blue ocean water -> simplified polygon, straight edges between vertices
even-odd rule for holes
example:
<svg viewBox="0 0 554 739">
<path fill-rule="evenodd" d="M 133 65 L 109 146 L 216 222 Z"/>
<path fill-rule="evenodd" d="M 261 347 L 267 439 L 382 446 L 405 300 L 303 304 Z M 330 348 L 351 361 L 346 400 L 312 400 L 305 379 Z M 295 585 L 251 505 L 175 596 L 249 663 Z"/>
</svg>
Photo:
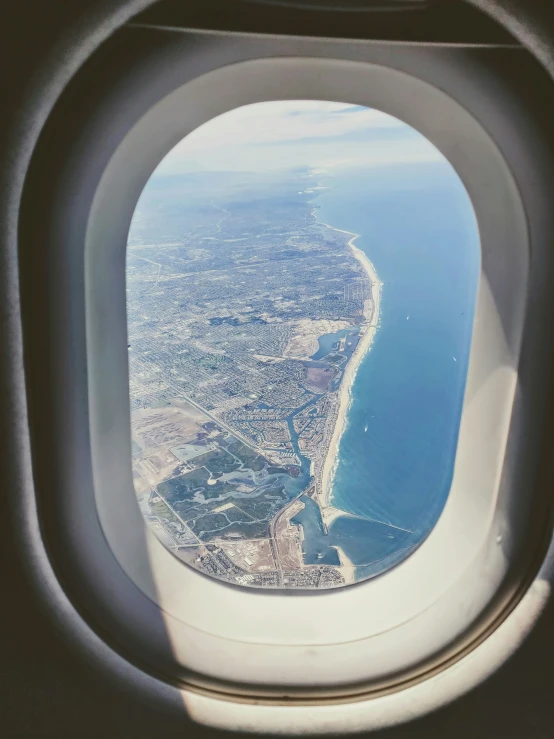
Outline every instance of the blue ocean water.
<svg viewBox="0 0 554 739">
<path fill-rule="evenodd" d="M 480 266 L 479 236 L 475 217 L 467 192 L 452 167 L 444 161 L 340 172 L 322 183 L 331 187 L 316 199 L 318 220 L 360 235 L 355 244 L 369 256 L 382 282 L 380 325 L 370 351 L 362 360 L 352 388 L 353 400 L 339 447 L 338 462 L 330 502 L 352 515 L 338 517 L 325 533 L 316 506 L 309 506 L 294 519 L 304 527 L 306 563 L 327 561 L 327 548 L 339 545 L 358 567 L 357 580 L 378 573 L 404 558 L 429 534 L 443 510 L 451 484 L 469 355 Z M 313 515 L 319 520 L 315 525 L 305 523 Z"/>
</svg>

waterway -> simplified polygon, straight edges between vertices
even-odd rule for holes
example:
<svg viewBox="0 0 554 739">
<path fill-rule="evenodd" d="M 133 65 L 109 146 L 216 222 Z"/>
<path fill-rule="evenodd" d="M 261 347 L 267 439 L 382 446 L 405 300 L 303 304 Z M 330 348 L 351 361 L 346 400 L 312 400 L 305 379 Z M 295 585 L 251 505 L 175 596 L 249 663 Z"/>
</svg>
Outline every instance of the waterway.
<svg viewBox="0 0 554 739">
<path fill-rule="evenodd" d="M 310 358 L 313 360 L 319 360 L 326 356 L 333 350 L 333 346 L 339 342 L 342 338 L 346 337 L 350 334 L 356 335 L 359 330 L 359 326 L 355 327 L 349 327 L 336 332 L 322 335 L 318 339 L 318 350 Z"/>
</svg>

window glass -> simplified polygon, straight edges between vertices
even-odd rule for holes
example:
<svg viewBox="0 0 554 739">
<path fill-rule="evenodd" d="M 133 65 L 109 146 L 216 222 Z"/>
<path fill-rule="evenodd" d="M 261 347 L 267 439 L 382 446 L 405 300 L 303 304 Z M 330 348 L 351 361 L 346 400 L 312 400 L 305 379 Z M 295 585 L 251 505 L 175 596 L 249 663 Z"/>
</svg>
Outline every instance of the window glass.
<svg viewBox="0 0 554 739">
<path fill-rule="evenodd" d="M 275 588 L 334 588 L 376 576 L 405 559 L 429 535 L 444 506 L 451 485 L 469 355 L 480 264 L 479 236 L 470 200 L 454 169 L 425 137 L 397 119 L 373 109 L 335 102 L 277 101 L 246 106 L 217 117 L 190 134 L 169 153 L 150 178 L 137 205 L 130 230 L 127 257 L 127 293 L 133 470 L 138 503 L 153 532 L 180 560 L 206 574 L 241 586 Z"/>
</svg>

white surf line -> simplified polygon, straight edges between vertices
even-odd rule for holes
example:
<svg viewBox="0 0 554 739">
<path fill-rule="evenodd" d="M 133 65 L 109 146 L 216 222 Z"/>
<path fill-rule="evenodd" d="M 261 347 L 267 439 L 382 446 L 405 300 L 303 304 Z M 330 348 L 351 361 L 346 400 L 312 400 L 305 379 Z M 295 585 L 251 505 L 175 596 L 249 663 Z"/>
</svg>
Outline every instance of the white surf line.
<svg viewBox="0 0 554 739">
<path fill-rule="evenodd" d="M 403 531 L 409 533 L 414 534 L 415 532 L 411 530 L 375 519 L 368 516 L 364 516 L 359 514 L 355 514 L 345 511 L 344 510 L 344 515 L 350 517 L 373 522 L 395 529 Z M 341 508 L 336 510 L 342 510 Z"/>
<path fill-rule="evenodd" d="M 321 489 L 318 501 L 320 508 L 332 505 L 331 491 L 338 463 L 338 452 L 342 436 L 347 426 L 348 414 L 352 401 L 352 388 L 359 368 L 365 356 L 370 350 L 380 323 L 380 308 L 381 292 L 383 283 L 379 278 L 375 267 L 367 255 L 352 243 L 361 235 L 320 222 L 324 226 L 331 230 L 351 236 L 347 244 L 350 248 L 354 257 L 361 265 L 370 284 L 370 293 L 373 305 L 372 309 L 371 322 L 367 326 L 349 360 L 345 366 L 338 390 L 338 403 L 336 423 L 329 444 L 322 472 Z M 331 453 L 333 453 L 333 464 L 331 465 Z"/>
</svg>

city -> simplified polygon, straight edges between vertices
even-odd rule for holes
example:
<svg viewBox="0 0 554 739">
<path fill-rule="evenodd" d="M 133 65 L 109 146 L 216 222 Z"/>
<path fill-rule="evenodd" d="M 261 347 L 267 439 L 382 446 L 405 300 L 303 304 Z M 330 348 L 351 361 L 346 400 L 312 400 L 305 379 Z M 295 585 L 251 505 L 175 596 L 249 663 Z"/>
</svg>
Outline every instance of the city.
<svg viewBox="0 0 554 739">
<path fill-rule="evenodd" d="M 316 588 L 335 587 L 351 580 L 352 567 L 340 550 L 335 564 L 304 562 L 303 528 L 294 518 L 305 506 L 305 495 L 321 506 L 324 469 L 338 417 L 340 387 L 346 368 L 373 315 L 371 281 L 348 243 L 351 236 L 316 221 L 318 179 L 311 171 L 303 171 L 273 183 L 243 182 L 239 191 L 224 186 L 208 188 L 202 200 L 198 183 L 191 182 L 191 199 L 179 188 L 182 205 L 164 191 L 162 211 L 142 198 L 131 228 L 127 259 L 127 294 L 134 481 L 139 503 L 155 534 L 177 557 L 205 574 L 244 586 Z"/>
</svg>

